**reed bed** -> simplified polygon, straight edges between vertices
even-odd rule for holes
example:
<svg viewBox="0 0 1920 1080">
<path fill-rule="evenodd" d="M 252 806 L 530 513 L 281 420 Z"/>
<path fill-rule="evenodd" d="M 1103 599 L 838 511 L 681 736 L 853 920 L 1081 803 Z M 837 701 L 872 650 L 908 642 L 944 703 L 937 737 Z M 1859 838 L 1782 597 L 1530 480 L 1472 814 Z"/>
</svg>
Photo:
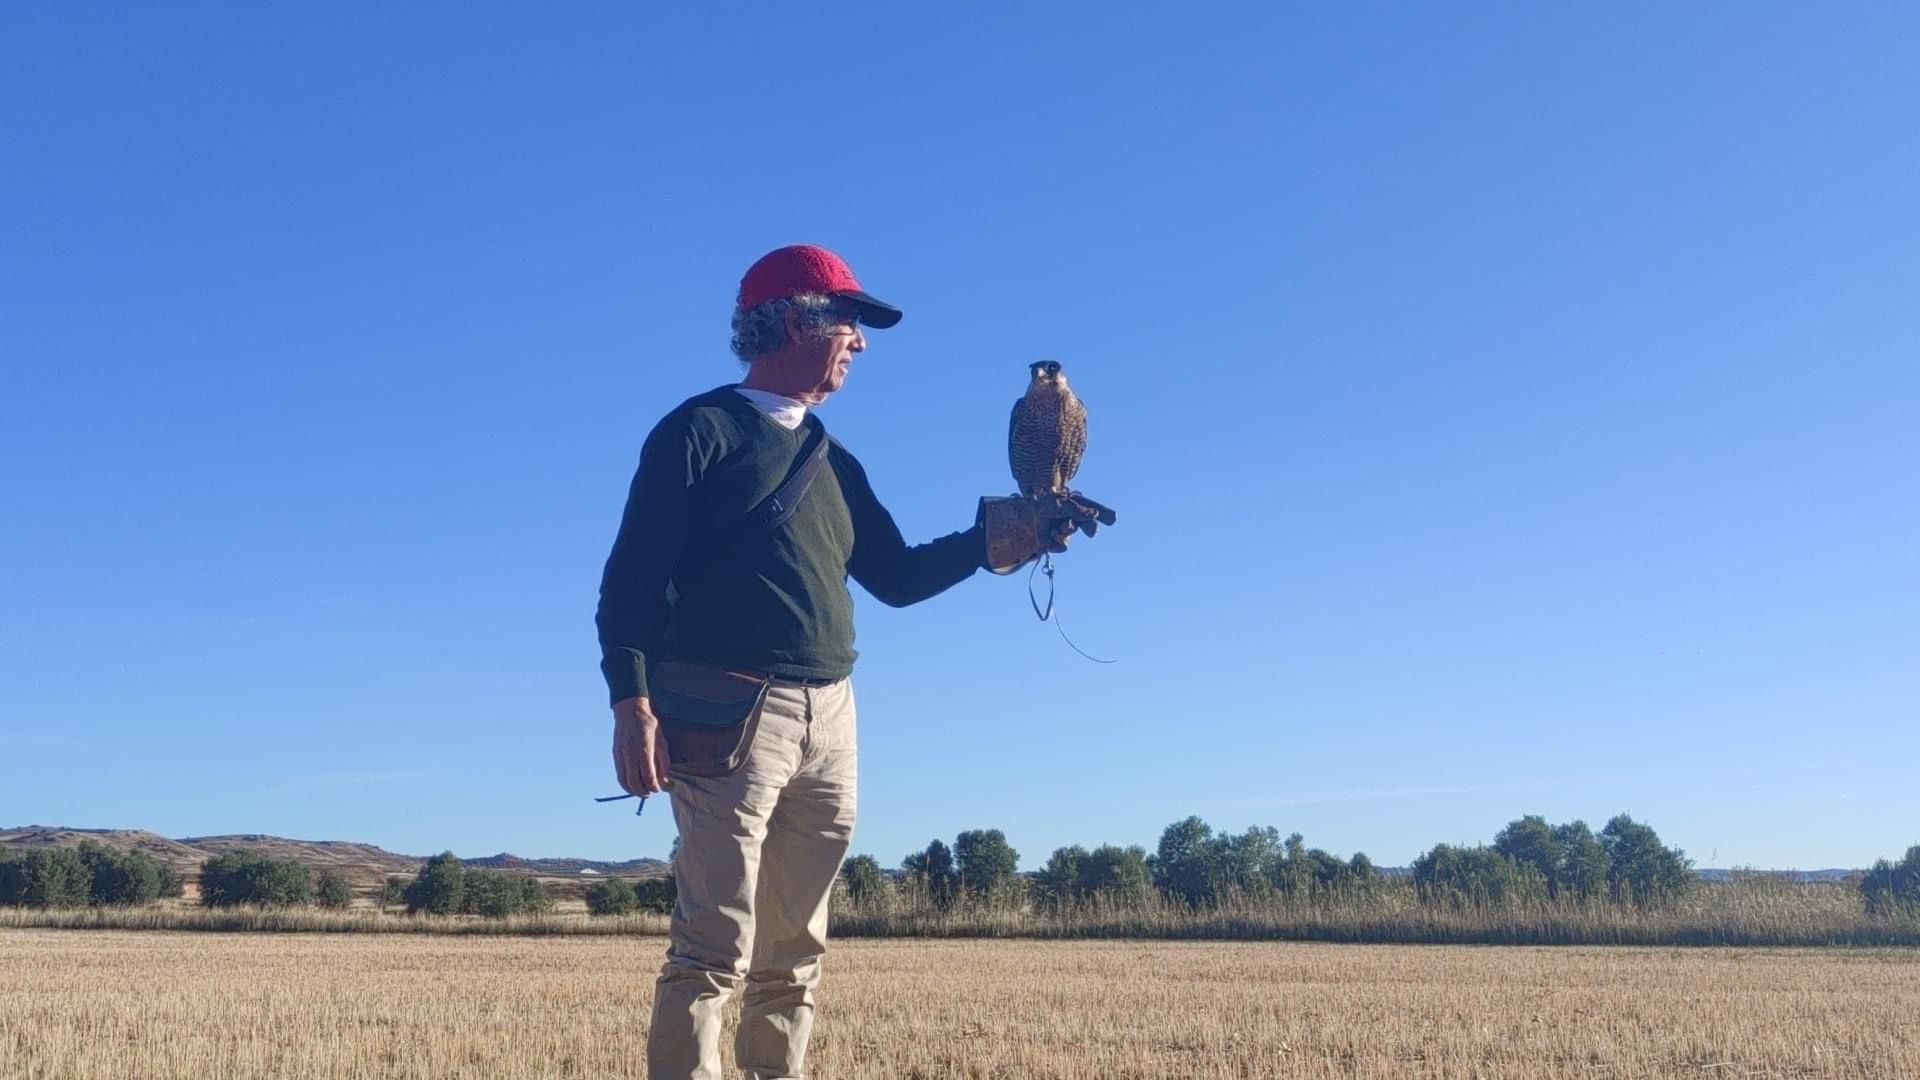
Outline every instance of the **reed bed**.
<svg viewBox="0 0 1920 1080">
<path fill-rule="evenodd" d="M 1853 887 L 1835 883 L 1798 883 L 1756 878 L 1705 884 L 1686 897 L 1655 907 L 1537 901 L 1484 905 L 1423 903 L 1404 881 L 1310 896 L 1230 896 L 1215 905 L 1194 909 L 1153 896 L 1129 902 L 1094 901 L 1052 911 L 1026 903 L 966 903 L 941 911 L 923 897 L 891 893 L 861 905 L 836 898 L 831 933 L 842 938 L 876 937 L 1324 941 L 1338 943 L 1803 947 L 1920 947 L 1920 913 L 1869 917 Z M 368 905 L 337 912 L 318 909 L 206 908 L 184 903 L 60 910 L 0 908 L 0 928 L 167 930 L 412 934 L 621 935 L 664 933 L 667 917 L 656 914 L 590 918 L 578 902 L 561 901 L 551 912 L 500 918 L 385 914 Z"/>
<path fill-rule="evenodd" d="M 1055 912 L 1023 907 L 963 904 L 945 913 L 928 904 L 895 897 L 835 910 L 834 933 L 847 937 L 987 937 L 1325 941 L 1347 943 L 1561 945 L 1756 946 L 1920 946 L 1920 913 L 1869 917 L 1855 889 L 1843 884 L 1750 879 L 1703 884 L 1691 894 L 1661 905 L 1642 907 L 1601 902 L 1520 901 L 1481 905 L 1422 902 L 1408 882 L 1390 882 L 1371 888 L 1295 896 L 1228 896 L 1217 904 L 1193 909 L 1154 895 L 1127 903 L 1082 903 Z"/>
</svg>

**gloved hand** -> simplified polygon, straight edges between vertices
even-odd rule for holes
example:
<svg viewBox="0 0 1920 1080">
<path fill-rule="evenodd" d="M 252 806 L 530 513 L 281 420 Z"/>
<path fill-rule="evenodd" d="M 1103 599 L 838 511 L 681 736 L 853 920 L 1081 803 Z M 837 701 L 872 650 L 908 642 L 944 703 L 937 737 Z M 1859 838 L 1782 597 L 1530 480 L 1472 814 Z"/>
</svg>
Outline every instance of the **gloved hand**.
<svg viewBox="0 0 1920 1080">
<path fill-rule="evenodd" d="M 996 573 L 1009 574 L 1042 554 L 1063 552 L 1076 528 L 1091 538 L 1100 525 L 1113 525 L 1118 518 L 1114 511 L 1099 503 L 1075 493 L 1017 497 L 985 497 L 980 500 L 977 521 L 986 531 L 986 567 Z"/>
</svg>

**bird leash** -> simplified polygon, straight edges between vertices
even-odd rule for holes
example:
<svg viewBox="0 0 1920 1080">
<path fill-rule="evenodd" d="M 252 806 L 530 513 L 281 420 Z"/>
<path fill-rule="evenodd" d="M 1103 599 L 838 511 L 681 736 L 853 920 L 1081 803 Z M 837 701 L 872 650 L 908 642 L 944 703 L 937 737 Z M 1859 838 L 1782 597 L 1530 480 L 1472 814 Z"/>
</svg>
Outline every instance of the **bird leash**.
<svg viewBox="0 0 1920 1080">
<path fill-rule="evenodd" d="M 629 798 L 638 798 L 639 802 L 636 807 L 635 816 L 642 816 L 647 797 L 646 795 L 636 795 L 632 793 L 603 797 L 597 797 L 593 800 L 598 803 L 603 803 L 623 800 Z"/>
<path fill-rule="evenodd" d="M 1072 650 L 1090 661 L 1101 664 L 1114 664 L 1116 660 L 1096 657 L 1082 650 L 1067 634 L 1058 616 L 1055 603 L 1056 593 L 1056 570 L 1051 553 L 1045 553 L 1034 563 L 1029 575 L 1028 587 L 1030 602 L 1037 617 L 1043 622 L 1052 622 L 1061 638 Z M 1040 575 L 1045 575 L 1047 586 L 1044 607 L 1035 589 L 1036 579 Z"/>
</svg>

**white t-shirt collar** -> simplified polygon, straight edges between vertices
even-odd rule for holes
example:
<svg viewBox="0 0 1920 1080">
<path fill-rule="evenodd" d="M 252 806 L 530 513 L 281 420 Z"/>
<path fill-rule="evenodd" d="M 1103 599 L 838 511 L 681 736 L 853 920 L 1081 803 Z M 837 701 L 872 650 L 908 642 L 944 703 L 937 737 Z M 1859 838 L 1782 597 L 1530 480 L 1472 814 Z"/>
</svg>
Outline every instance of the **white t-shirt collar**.
<svg viewBox="0 0 1920 1080">
<path fill-rule="evenodd" d="M 809 405 L 798 400 L 763 390 L 735 385 L 735 390 L 776 423 L 790 431 L 797 430 L 803 422 Z"/>
</svg>

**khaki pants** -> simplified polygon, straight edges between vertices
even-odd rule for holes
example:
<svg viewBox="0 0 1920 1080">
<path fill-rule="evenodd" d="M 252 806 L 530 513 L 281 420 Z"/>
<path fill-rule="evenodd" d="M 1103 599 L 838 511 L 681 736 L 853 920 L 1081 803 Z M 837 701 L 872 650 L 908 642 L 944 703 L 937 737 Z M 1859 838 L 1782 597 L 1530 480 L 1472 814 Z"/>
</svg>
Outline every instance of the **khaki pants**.
<svg viewBox="0 0 1920 1080">
<path fill-rule="evenodd" d="M 725 778 L 672 777 L 668 789 L 680 838 L 669 952 L 657 985 L 648 1048 L 649 1075 L 656 1080 L 715 1080 L 723 1075 L 719 1047 L 725 1003 L 744 986 L 742 1017 L 734 1053 L 744 1075 L 760 1080 L 802 1076 L 825 946 L 829 894 L 851 840 L 856 808 L 856 716 L 851 684 L 844 680 L 821 689 L 775 684 L 769 691 L 756 739 L 740 769 Z"/>
</svg>

